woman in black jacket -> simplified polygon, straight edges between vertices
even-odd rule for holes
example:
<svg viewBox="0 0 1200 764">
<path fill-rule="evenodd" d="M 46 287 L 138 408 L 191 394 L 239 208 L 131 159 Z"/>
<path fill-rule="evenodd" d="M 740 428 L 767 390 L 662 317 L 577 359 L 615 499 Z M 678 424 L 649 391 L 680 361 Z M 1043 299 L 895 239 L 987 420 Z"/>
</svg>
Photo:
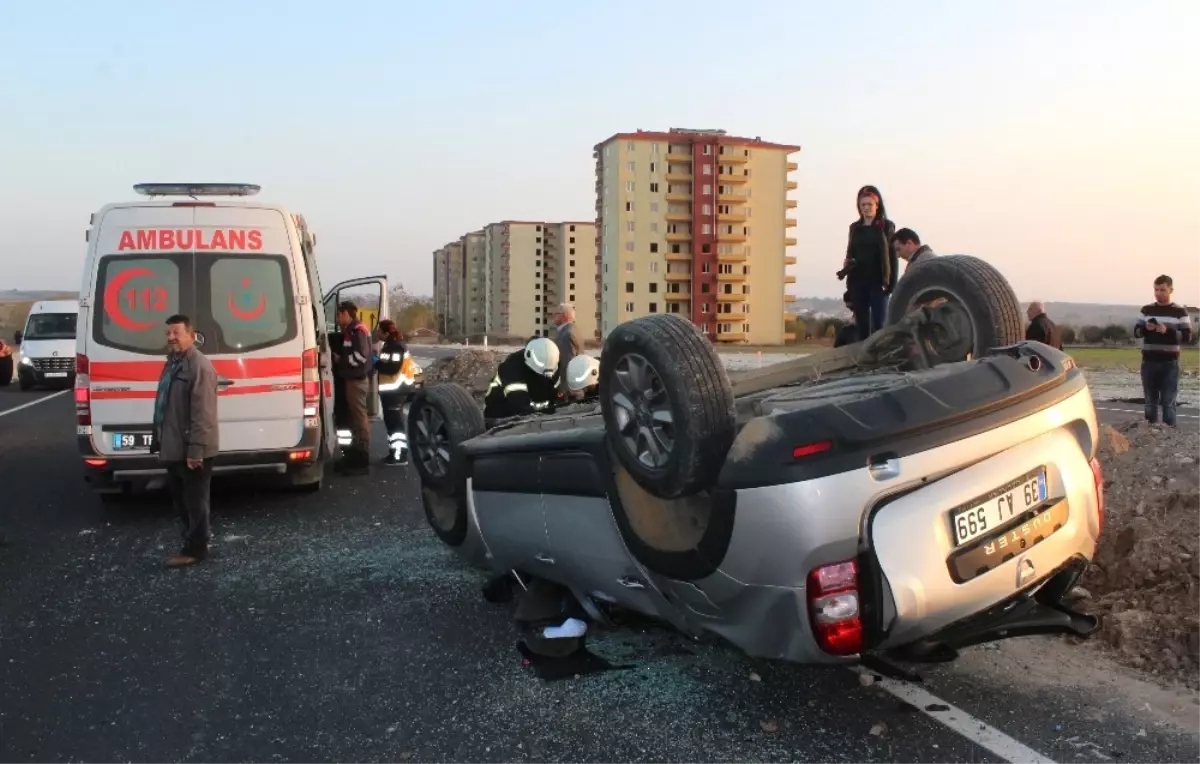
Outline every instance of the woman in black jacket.
<svg viewBox="0 0 1200 764">
<path fill-rule="evenodd" d="M 883 327 L 887 309 L 888 297 L 895 285 L 898 274 L 898 259 L 890 241 L 895 232 L 895 224 L 888 220 L 882 196 L 876 187 L 867 184 L 859 190 L 856 199 L 859 219 L 850 225 L 845 261 L 843 265 L 859 340 L 864 340 Z"/>
<path fill-rule="evenodd" d="M 388 433 L 389 452 L 383 463 L 387 465 L 402 465 L 408 463 L 408 448 L 406 430 L 406 408 L 414 388 L 411 376 L 411 361 L 407 362 L 409 369 L 405 369 L 405 362 L 408 357 L 407 347 L 395 323 L 387 318 L 379 322 L 375 339 L 383 345 L 379 348 L 376 369 L 378 376 L 380 399 L 385 426 Z"/>
</svg>

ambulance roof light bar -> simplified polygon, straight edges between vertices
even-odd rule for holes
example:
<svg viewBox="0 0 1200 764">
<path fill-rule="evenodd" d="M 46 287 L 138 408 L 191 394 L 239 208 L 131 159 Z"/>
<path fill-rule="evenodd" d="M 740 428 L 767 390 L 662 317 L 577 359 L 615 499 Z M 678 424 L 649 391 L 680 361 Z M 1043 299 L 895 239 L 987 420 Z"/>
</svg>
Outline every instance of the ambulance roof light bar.
<svg viewBox="0 0 1200 764">
<path fill-rule="evenodd" d="M 146 196 L 186 196 L 194 198 L 202 196 L 238 196 L 247 197 L 257 195 L 261 189 L 260 185 L 233 183 L 141 183 L 133 186 L 136 193 Z"/>
</svg>

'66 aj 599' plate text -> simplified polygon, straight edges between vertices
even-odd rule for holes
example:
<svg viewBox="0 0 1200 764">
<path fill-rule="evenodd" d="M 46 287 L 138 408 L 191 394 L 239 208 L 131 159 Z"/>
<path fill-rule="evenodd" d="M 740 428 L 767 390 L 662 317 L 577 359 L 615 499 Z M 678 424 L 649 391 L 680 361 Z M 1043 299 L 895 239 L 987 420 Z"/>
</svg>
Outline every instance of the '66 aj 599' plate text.
<svg viewBox="0 0 1200 764">
<path fill-rule="evenodd" d="M 951 513 L 951 525 L 956 547 L 960 547 L 996 529 L 1046 501 L 1047 497 L 1046 473 L 1044 468 L 1040 468 Z"/>
</svg>

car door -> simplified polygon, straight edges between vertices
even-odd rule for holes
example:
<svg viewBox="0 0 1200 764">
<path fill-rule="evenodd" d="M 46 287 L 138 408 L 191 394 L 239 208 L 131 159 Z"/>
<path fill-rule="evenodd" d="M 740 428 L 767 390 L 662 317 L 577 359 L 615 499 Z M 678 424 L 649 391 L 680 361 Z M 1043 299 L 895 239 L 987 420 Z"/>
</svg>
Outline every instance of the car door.
<svg viewBox="0 0 1200 764">
<path fill-rule="evenodd" d="M 388 279 L 383 275 L 354 279 L 338 283 L 327 292 L 323 300 L 325 323 L 324 330 L 328 337 L 334 337 L 339 331 L 336 323 L 337 305 L 347 299 L 358 305 L 360 319 L 372 332 L 381 320 L 391 317 L 388 304 Z M 369 413 L 372 419 L 381 419 L 382 409 L 379 399 L 377 378 L 373 374 L 370 378 L 371 389 L 368 398 Z M 326 402 L 327 417 L 326 426 L 327 437 L 335 433 L 332 418 L 333 404 L 333 384 L 323 385 L 328 395 Z M 322 378 L 324 383 L 327 367 L 331 375 L 327 378 L 332 381 L 332 363 L 327 342 L 322 349 Z"/>
</svg>

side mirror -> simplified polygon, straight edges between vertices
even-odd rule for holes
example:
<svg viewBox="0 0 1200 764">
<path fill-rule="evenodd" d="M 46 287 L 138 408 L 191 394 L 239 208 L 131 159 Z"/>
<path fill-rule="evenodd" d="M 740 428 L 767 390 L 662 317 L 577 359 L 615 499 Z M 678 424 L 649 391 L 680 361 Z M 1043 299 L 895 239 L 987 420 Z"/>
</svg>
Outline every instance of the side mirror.
<svg viewBox="0 0 1200 764">
<path fill-rule="evenodd" d="M 19 330 L 14 333 L 14 345 L 19 346 L 22 344 L 24 335 L 23 331 Z"/>
</svg>

